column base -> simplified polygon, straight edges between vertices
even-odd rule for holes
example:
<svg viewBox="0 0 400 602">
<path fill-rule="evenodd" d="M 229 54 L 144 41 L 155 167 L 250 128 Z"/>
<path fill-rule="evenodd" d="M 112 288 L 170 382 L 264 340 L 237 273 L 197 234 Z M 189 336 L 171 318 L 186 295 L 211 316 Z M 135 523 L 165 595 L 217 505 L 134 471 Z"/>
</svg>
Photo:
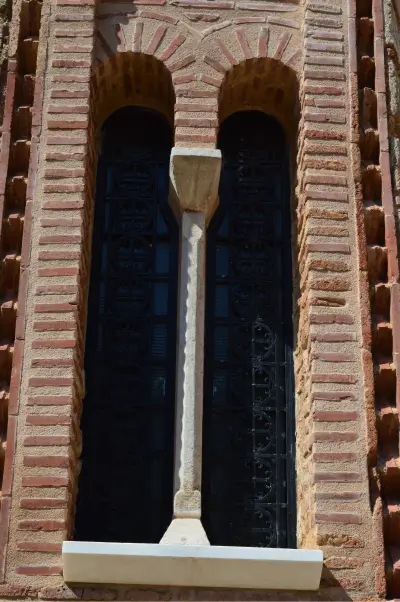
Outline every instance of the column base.
<svg viewBox="0 0 400 602">
<path fill-rule="evenodd" d="M 174 518 L 168 528 L 161 540 L 159 544 L 176 545 L 204 545 L 209 546 L 210 544 L 200 519 L 196 518 Z"/>
</svg>

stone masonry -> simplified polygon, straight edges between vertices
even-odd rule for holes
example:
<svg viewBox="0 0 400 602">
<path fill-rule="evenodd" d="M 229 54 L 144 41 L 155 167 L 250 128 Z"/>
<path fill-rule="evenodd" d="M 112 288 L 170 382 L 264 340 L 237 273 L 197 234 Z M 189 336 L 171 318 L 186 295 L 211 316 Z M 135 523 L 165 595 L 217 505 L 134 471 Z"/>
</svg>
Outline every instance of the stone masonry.
<svg viewBox="0 0 400 602">
<path fill-rule="evenodd" d="M 264 0 L 15 0 L 12 7 L 0 4 L 0 114 L 2 118 L 0 174 L 0 462 L 2 478 L 0 524 L 0 599 L 33 600 L 372 600 L 400 598 L 400 292 L 398 250 L 398 214 L 400 203 L 400 5 L 387 0 L 306 0 L 299 2 Z M 63 582 L 61 542 L 72 537 L 81 445 L 79 422 L 84 394 L 83 360 L 96 167 L 101 127 L 108 116 L 125 105 L 145 106 L 161 112 L 175 128 L 175 149 L 208 149 L 215 153 L 219 123 L 236 111 L 256 108 L 277 118 L 284 127 L 291 149 L 294 288 L 293 312 L 296 336 L 295 369 L 297 452 L 297 547 L 323 549 L 325 561 L 319 592 L 194 590 L 85 585 L 76 589 Z"/>
</svg>

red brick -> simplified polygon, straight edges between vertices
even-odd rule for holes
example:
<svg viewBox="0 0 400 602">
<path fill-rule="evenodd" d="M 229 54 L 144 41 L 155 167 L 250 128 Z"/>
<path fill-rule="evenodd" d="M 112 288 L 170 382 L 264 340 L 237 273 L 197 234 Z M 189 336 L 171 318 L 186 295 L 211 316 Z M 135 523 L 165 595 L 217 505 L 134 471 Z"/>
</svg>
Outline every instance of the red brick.
<svg viewBox="0 0 400 602">
<path fill-rule="evenodd" d="M 68 114 L 72 115 L 77 114 L 89 114 L 89 105 L 79 105 L 75 106 L 51 104 L 48 108 L 48 113 L 63 114 Z"/>
<path fill-rule="evenodd" d="M 358 433 L 354 432 L 342 431 L 323 431 L 319 432 L 315 432 L 311 435 L 314 442 L 323 442 L 327 441 L 334 442 L 350 442 L 357 441 L 359 437 Z"/>
<path fill-rule="evenodd" d="M 324 123 L 345 124 L 346 122 L 346 116 L 342 115 L 323 113 L 315 113 L 308 111 L 304 111 L 304 118 L 305 122 L 318 123 Z"/>
<path fill-rule="evenodd" d="M 25 466 L 32 467 L 55 467 L 68 468 L 69 464 L 69 456 L 34 456 L 24 456 L 23 461 Z"/>
<path fill-rule="evenodd" d="M 46 160 L 49 161 L 62 161 L 79 160 L 79 161 L 84 159 L 85 158 L 85 154 L 76 152 L 77 153 L 47 153 L 46 156 Z"/>
<path fill-rule="evenodd" d="M 354 452 L 313 452 L 313 458 L 315 462 L 323 462 L 321 463 L 330 462 L 352 462 L 358 460 L 358 454 Z"/>
<path fill-rule="evenodd" d="M 55 437 L 49 437 L 39 435 L 35 437 L 26 437 L 24 440 L 24 447 L 43 447 L 64 446 L 70 444 L 70 438 L 61 436 Z M 28 487 L 36 487 L 36 485 L 25 485 Z M 38 487 L 46 487 L 46 485 L 38 485 Z"/>
<path fill-rule="evenodd" d="M 81 234 L 77 235 L 44 235 L 39 238 L 39 245 L 54 244 L 71 244 L 80 243 L 81 239 Z"/>
<path fill-rule="evenodd" d="M 217 113 L 217 106 L 213 105 L 201 103 L 194 103 L 190 104 L 186 103 L 175 103 L 175 112 L 206 112 Z"/>
<path fill-rule="evenodd" d="M 175 25 L 179 22 L 179 19 L 175 18 L 175 17 L 165 14 L 157 13 L 153 11 L 141 10 L 139 15 L 143 18 L 145 18 L 157 20 Z M 150 52 L 146 51 L 146 52 L 150 54 Z"/>
<path fill-rule="evenodd" d="M 281 60 L 285 49 L 290 40 L 292 34 L 287 31 L 284 31 L 280 36 L 273 58 L 276 60 Z"/>
<path fill-rule="evenodd" d="M 315 482 L 359 482 L 362 480 L 361 476 L 359 472 L 348 472 L 344 471 L 340 472 L 329 472 L 315 471 L 314 478 Z"/>
<path fill-rule="evenodd" d="M 258 57 L 262 58 L 267 56 L 268 48 L 269 33 L 269 29 L 266 27 L 261 27 L 260 30 L 258 40 Z"/>
<path fill-rule="evenodd" d="M 49 368 L 54 367 L 71 367 L 75 364 L 72 358 L 68 359 L 61 359 L 53 358 L 49 359 L 41 358 L 36 358 L 31 361 L 31 368 L 45 367 Z"/>
<path fill-rule="evenodd" d="M 51 98 L 79 98 L 88 99 L 90 95 L 88 90 L 61 89 L 52 89 L 50 95 Z"/>
<path fill-rule="evenodd" d="M 320 70 L 304 69 L 304 78 L 312 80 L 324 80 L 341 81 L 345 81 L 346 79 L 345 73 L 343 71 L 327 70 Z"/>
<path fill-rule="evenodd" d="M 218 119 L 206 118 L 175 118 L 175 127 L 187 127 L 208 128 L 214 128 L 218 127 Z"/>
<path fill-rule="evenodd" d="M 35 313 L 57 313 L 72 312 L 76 310 L 76 306 L 68 303 L 49 303 L 47 304 L 36 304 L 34 308 Z"/>
<path fill-rule="evenodd" d="M 313 419 L 318 422 L 342 422 L 353 421 L 357 420 L 359 416 L 358 412 L 354 411 L 317 411 L 313 413 Z"/>
<path fill-rule="evenodd" d="M 214 77 L 210 77 L 210 76 L 204 74 L 200 74 L 199 77 L 199 81 L 201 81 L 208 84 L 216 87 L 219 88 L 222 80 Z M 216 98 L 218 94 L 218 92 L 213 92 L 211 97 Z"/>
<path fill-rule="evenodd" d="M 68 502 L 67 498 L 33 498 L 22 498 L 20 501 L 20 507 L 24 509 L 33 509 L 31 510 L 42 509 L 63 508 L 67 507 Z"/>
<path fill-rule="evenodd" d="M 18 530 L 39 531 L 57 531 L 65 529 L 66 524 L 65 521 L 47 520 L 23 520 L 18 522 Z"/>
<path fill-rule="evenodd" d="M 14 456 L 16 443 L 17 429 L 17 417 L 9 415 L 7 423 L 7 441 L 4 464 L 2 483 L 2 493 L 3 497 L 11 494 L 12 488 L 14 461 Z M 2 525 L 0 521 L 0 537 L 1 535 L 1 529 Z M 0 546 L 1 544 L 1 536 L 0 538 Z"/>
<path fill-rule="evenodd" d="M 167 27 L 165 26 L 160 25 L 155 32 L 146 50 L 146 54 L 154 54 L 161 42 L 167 30 Z M 165 20 L 163 16 L 161 15 L 161 19 L 159 20 Z M 170 18 L 172 17 L 165 16 L 165 18 Z M 142 15 L 143 17 L 143 12 Z"/>
<path fill-rule="evenodd" d="M 85 145 L 87 141 L 86 133 L 85 135 L 80 137 L 76 136 L 65 136 L 67 135 L 61 136 L 54 135 L 52 136 L 48 136 L 47 141 L 46 141 L 48 145 L 73 145 L 71 146 L 78 145 Z"/>
<path fill-rule="evenodd" d="M 138 21 L 140 22 L 136 22 L 134 29 L 133 41 L 132 48 L 134 52 L 140 52 L 141 50 L 142 35 L 143 29 L 143 22 Z M 103 43 L 103 46 L 106 50 L 107 46 L 107 43 L 106 40 L 104 45 Z"/>
<path fill-rule="evenodd" d="M 69 405 L 73 405 L 73 398 L 70 396 L 46 395 L 48 396 L 32 396 L 28 398 L 28 405 L 46 406 L 50 406 Z"/>
<path fill-rule="evenodd" d="M 256 17 L 245 17 L 233 19 L 235 24 L 256 23 L 266 23 L 266 17 L 264 16 L 258 16 L 260 17 L 254 16 Z"/>
<path fill-rule="evenodd" d="M 245 35 L 245 30 L 242 28 L 240 28 L 235 31 L 237 39 L 241 48 L 243 54 L 243 58 L 245 59 L 249 59 L 253 58 L 252 55 L 247 39 Z"/>
<path fill-rule="evenodd" d="M 84 205 L 84 201 L 80 200 L 74 201 L 45 201 L 43 204 L 43 210 L 59 210 L 61 211 L 70 210 L 82 209 Z"/>
<path fill-rule="evenodd" d="M 40 268 L 36 271 L 39 277 L 48 277 L 69 276 L 73 276 L 78 275 L 79 269 L 74 267 L 70 267 L 62 268 L 57 267 L 55 268 Z"/>
<path fill-rule="evenodd" d="M 325 564 L 328 568 L 335 569 L 345 569 L 358 568 L 364 566 L 366 560 L 359 558 L 354 558 L 344 557 L 332 556 L 325 559 Z"/>
<path fill-rule="evenodd" d="M 167 47 L 162 53 L 159 58 L 159 60 L 164 61 L 168 60 L 177 50 L 184 42 L 186 40 L 186 36 L 179 34 L 173 39 Z"/>
<path fill-rule="evenodd" d="M 71 422 L 71 417 L 62 415 L 51 415 L 36 414 L 32 415 L 28 415 L 26 418 L 26 425 L 44 426 L 65 425 L 69 425 Z"/>
<path fill-rule="evenodd" d="M 196 61 L 196 56 L 193 54 L 189 55 L 188 55 L 169 65 L 169 69 L 170 73 L 174 73 L 174 72 L 184 68 L 193 63 Z M 176 89 L 175 92 L 177 93 Z"/>
<path fill-rule="evenodd" d="M 316 491 L 316 499 L 322 501 L 331 501 L 352 502 L 361 500 L 361 493 L 357 492 L 350 491 L 328 492 L 324 492 Z"/>
<path fill-rule="evenodd" d="M 40 542 L 33 542 L 29 541 L 25 542 L 19 540 L 16 544 L 16 549 L 21 551 L 30 552 L 56 553 L 60 553 L 62 549 L 62 543 Z"/>
<path fill-rule="evenodd" d="M 46 286 L 40 286 L 36 288 L 35 293 L 37 295 L 55 295 L 59 294 L 64 295 L 71 294 L 76 296 L 78 289 L 76 285 L 48 285 Z"/>
<path fill-rule="evenodd" d="M 351 524 L 362 524 L 362 519 L 361 514 L 357 513 L 340 513 L 338 512 L 334 513 L 330 513 L 316 512 L 315 519 L 316 523 L 328 523 Z"/>
<path fill-rule="evenodd" d="M 212 57 L 207 55 L 206 54 L 203 58 L 204 62 L 209 65 L 218 72 L 223 73 L 221 74 L 225 75 L 227 68 L 218 61 Z"/>
<path fill-rule="evenodd" d="M 216 141 L 216 136 L 212 135 L 207 135 L 187 134 L 176 134 L 175 137 L 175 141 L 190 142 L 198 142 L 215 143 Z"/>
<path fill-rule="evenodd" d="M 344 333 L 338 332 L 340 333 L 311 333 L 310 337 L 312 341 L 325 342 L 342 342 L 353 341 L 357 339 L 355 333 Z"/>
<path fill-rule="evenodd" d="M 312 355 L 312 359 L 317 360 L 329 362 L 354 362 L 355 358 L 353 354 L 338 353 L 334 353 L 314 352 Z"/>
<path fill-rule="evenodd" d="M 356 395 L 350 392 L 326 391 L 321 392 L 312 392 L 312 400 L 336 401 L 352 400 L 353 401 L 357 399 Z"/>
<path fill-rule="evenodd" d="M 180 88 L 176 88 L 175 91 L 177 97 L 194 98 L 212 98 L 217 99 L 219 94 L 219 89 L 213 90 L 202 90 L 194 89 Z M 209 79 L 215 79 L 214 77 Z M 201 81 L 205 81 L 204 79 Z"/>
<path fill-rule="evenodd" d="M 80 45 L 78 44 L 74 45 L 62 43 L 59 43 L 54 46 L 54 52 L 59 53 L 70 53 L 74 54 L 79 53 L 90 53 L 92 49 L 92 46 L 86 45 Z"/>
<path fill-rule="evenodd" d="M 73 339 L 49 339 L 45 340 L 34 340 L 31 345 L 32 349 L 72 349 L 76 347 L 76 341 Z"/>
<path fill-rule="evenodd" d="M 196 9 L 200 8 L 215 9 L 232 9 L 235 5 L 234 1 L 230 1 L 222 2 L 216 0 L 211 2 L 210 1 L 192 0 L 176 0 L 175 3 L 178 6 L 196 8 Z"/>
<path fill-rule="evenodd" d="M 62 566 L 38 565 L 21 565 L 16 568 L 16 573 L 21 575 L 34 576 L 41 576 L 62 575 Z"/>
<path fill-rule="evenodd" d="M 310 314 L 310 322 L 316 324 L 330 324 L 334 323 L 339 324 L 353 324 L 354 320 L 353 316 L 345 314 Z"/>
<path fill-rule="evenodd" d="M 215 41 L 215 42 L 218 46 L 225 57 L 231 65 L 237 65 L 238 61 L 236 59 L 232 54 L 223 41 L 219 38 L 218 37 Z"/>
<path fill-rule="evenodd" d="M 29 379 L 28 385 L 35 388 L 40 387 L 70 387 L 75 383 L 73 378 L 49 377 L 35 377 Z"/>
<path fill-rule="evenodd" d="M 347 186 L 347 177 L 339 175 L 315 174 L 307 174 L 305 178 L 305 184 L 314 184 L 329 185 L 336 186 L 334 185 L 343 186 Z"/>
<path fill-rule="evenodd" d="M 60 321 L 50 321 L 34 322 L 33 328 L 37 331 L 63 331 L 65 330 L 70 331 L 74 331 L 76 328 L 76 322 L 72 321 Z"/>
<path fill-rule="evenodd" d="M 327 140 L 346 141 L 346 134 L 342 132 L 331 131 L 327 130 L 316 130 L 307 128 L 304 132 L 305 138 L 310 139 L 319 139 L 327 141 Z"/>
<path fill-rule="evenodd" d="M 78 68 L 90 68 L 92 63 L 88 60 L 82 60 L 60 59 L 53 59 L 51 65 L 55 68 L 69 68 L 73 69 Z"/>
<path fill-rule="evenodd" d="M 46 169 L 45 172 L 44 177 L 49 179 L 66 178 L 76 178 L 81 177 L 85 175 L 85 170 L 81 168 L 77 169 L 59 168 L 55 169 Z"/>
<path fill-rule="evenodd" d="M 344 383 L 353 384 L 357 383 L 357 376 L 353 375 L 338 373 L 323 373 L 315 374 L 315 373 L 311 375 L 311 381 L 317 383 Z"/>
<path fill-rule="evenodd" d="M 69 483 L 68 478 L 54 477 L 48 477 L 44 476 L 42 477 L 23 477 L 22 482 L 22 487 L 67 487 Z M 69 438 L 63 437 L 34 437 L 28 439 L 36 439 L 40 440 L 49 439 L 55 439 L 59 440 L 64 439 L 68 439 L 68 442 L 64 443 L 49 443 L 46 445 L 65 445 L 63 446 L 69 445 Z M 47 444 L 40 441 L 39 440 L 39 444 L 33 444 L 39 446 L 44 446 Z"/>
<path fill-rule="evenodd" d="M 350 247 L 348 244 L 334 243 L 308 243 L 306 246 L 307 250 L 312 252 L 333 253 L 341 253 L 350 254 Z"/>
<path fill-rule="evenodd" d="M 292 19 L 285 19 L 278 17 L 270 15 L 267 18 L 267 23 L 273 25 L 278 25 L 283 27 L 287 27 L 296 29 L 300 29 L 300 26 L 298 22 Z"/>
<path fill-rule="evenodd" d="M 84 192 L 85 188 L 84 184 L 67 184 L 56 183 L 52 184 L 44 184 L 44 192 L 51 193 L 65 193 L 80 192 Z M 61 209 L 68 208 L 65 202 L 63 205 L 59 204 L 57 208 Z M 70 208 L 78 208 L 76 205 Z M 54 207 L 47 206 L 47 209 Z"/>
<path fill-rule="evenodd" d="M 86 130 L 88 126 L 88 122 L 87 119 L 77 121 L 75 120 L 67 120 L 64 119 L 60 120 L 48 120 L 48 129 L 75 130 Z"/>
<path fill-rule="evenodd" d="M 174 76 L 172 78 L 174 85 L 177 85 L 191 82 L 196 80 L 195 74 L 191 73 L 190 74 Z"/>
<path fill-rule="evenodd" d="M 72 260 L 80 260 L 80 251 L 40 251 L 39 254 L 39 260 L 46 261 Z"/>
<path fill-rule="evenodd" d="M 54 74 L 52 77 L 52 81 L 56 83 L 87 83 L 91 80 L 89 75 L 72 74 Z"/>
<path fill-rule="evenodd" d="M 43 227 L 55 227 L 59 226 L 66 227 L 78 227 L 82 225 L 82 218 L 64 218 L 59 217 L 55 218 L 44 218 L 40 220 L 40 225 Z"/>
</svg>

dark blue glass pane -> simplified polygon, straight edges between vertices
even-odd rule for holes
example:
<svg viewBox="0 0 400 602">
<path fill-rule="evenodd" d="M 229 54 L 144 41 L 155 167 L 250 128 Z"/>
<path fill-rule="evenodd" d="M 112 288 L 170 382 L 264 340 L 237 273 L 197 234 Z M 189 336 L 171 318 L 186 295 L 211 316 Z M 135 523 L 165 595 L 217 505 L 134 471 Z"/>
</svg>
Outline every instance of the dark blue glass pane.
<svg viewBox="0 0 400 602">
<path fill-rule="evenodd" d="M 170 128 L 163 118 L 150 111 L 129 107 L 119 111 L 106 122 L 97 183 L 85 358 L 86 396 L 84 400 L 81 426 L 83 434 L 82 470 L 80 475 L 75 537 L 80 540 L 158 543 L 170 522 L 173 496 L 173 435 L 174 431 L 178 229 L 168 203 L 168 175 L 172 136 Z"/>
<path fill-rule="evenodd" d="M 290 241 L 290 202 L 289 175 L 283 131 L 277 122 L 261 113 L 243 112 L 232 116 L 223 123 L 220 133 L 220 145 L 223 155 L 223 169 L 220 186 L 220 204 L 208 229 L 207 246 L 204 399 L 204 424 L 202 517 L 211 544 L 278 547 L 295 546 L 294 432 L 290 418 L 294 404 L 291 384 L 292 320 Z"/>
</svg>

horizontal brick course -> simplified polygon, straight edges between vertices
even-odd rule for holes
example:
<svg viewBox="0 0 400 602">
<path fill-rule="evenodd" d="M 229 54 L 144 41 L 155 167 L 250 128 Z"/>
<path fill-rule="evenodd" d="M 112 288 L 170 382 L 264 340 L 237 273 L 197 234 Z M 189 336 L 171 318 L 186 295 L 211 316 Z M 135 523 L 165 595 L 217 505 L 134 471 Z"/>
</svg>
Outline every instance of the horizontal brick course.
<svg viewBox="0 0 400 602">
<path fill-rule="evenodd" d="M 40 576 L 60 575 L 62 572 L 62 566 L 58 565 L 53 566 L 47 565 L 21 565 L 16 568 L 16 573 L 21 575 L 32 576 Z"/>
<path fill-rule="evenodd" d="M 35 487 L 42 488 L 53 487 L 58 488 L 63 487 L 67 487 L 69 482 L 69 478 L 53 477 L 54 476 L 48 477 L 44 476 L 42 477 L 23 477 L 22 482 L 22 487 Z M 31 440 L 35 439 L 38 441 L 31 444 L 37 446 L 46 446 L 46 438 L 48 441 L 47 445 L 52 446 L 58 445 L 63 446 L 69 445 L 69 438 L 63 437 L 32 437 L 26 439 Z M 68 439 L 63 444 L 62 441 Z M 23 444 L 27 445 L 26 440 Z"/>
<path fill-rule="evenodd" d="M 16 544 L 17 550 L 28 552 L 58 553 L 60 553 L 62 549 L 62 543 L 40 542 L 22 541 L 18 541 Z"/>
<path fill-rule="evenodd" d="M 71 387 L 74 383 L 74 379 L 72 378 L 50 377 L 42 378 L 39 377 L 29 378 L 29 386 L 34 388 L 43 387 Z"/>
<path fill-rule="evenodd" d="M 44 415 L 42 414 L 38 415 L 34 414 L 26 416 L 26 424 L 29 425 L 44 426 L 67 425 L 71 423 L 71 416 L 55 415 Z"/>
<path fill-rule="evenodd" d="M 327 472 L 317 471 L 317 469 L 314 473 L 314 481 L 318 483 L 319 482 L 359 482 L 362 480 L 361 476 L 359 472 L 347 472 L 343 471 L 341 472 L 337 471 Z"/>
<path fill-rule="evenodd" d="M 31 456 L 25 455 L 23 459 L 24 465 L 30 467 L 55 467 L 68 468 L 69 464 L 69 456 Z"/>
<path fill-rule="evenodd" d="M 67 498 L 22 498 L 20 501 L 20 507 L 24 509 L 37 510 L 42 510 L 58 508 L 65 508 L 68 502 Z"/>
<path fill-rule="evenodd" d="M 36 396 L 32 396 L 27 399 L 28 405 L 46 406 L 50 406 L 55 405 L 55 406 L 64 405 L 72 405 L 74 399 L 70 396 L 54 395 L 46 395 L 42 396 L 38 395 Z"/>
<path fill-rule="evenodd" d="M 313 419 L 318 422 L 341 422 L 354 421 L 358 419 L 359 415 L 357 411 L 315 411 L 313 414 Z"/>
<path fill-rule="evenodd" d="M 22 520 L 18 522 L 18 530 L 37 531 L 57 531 L 65 529 L 66 524 L 65 521 L 47 520 Z"/>
<path fill-rule="evenodd" d="M 359 513 L 329 513 L 317 512 L 315 517 L 316 523 L 331 523 L 354 524 L 362 524 L 362 518 Z"/>
</svg>

